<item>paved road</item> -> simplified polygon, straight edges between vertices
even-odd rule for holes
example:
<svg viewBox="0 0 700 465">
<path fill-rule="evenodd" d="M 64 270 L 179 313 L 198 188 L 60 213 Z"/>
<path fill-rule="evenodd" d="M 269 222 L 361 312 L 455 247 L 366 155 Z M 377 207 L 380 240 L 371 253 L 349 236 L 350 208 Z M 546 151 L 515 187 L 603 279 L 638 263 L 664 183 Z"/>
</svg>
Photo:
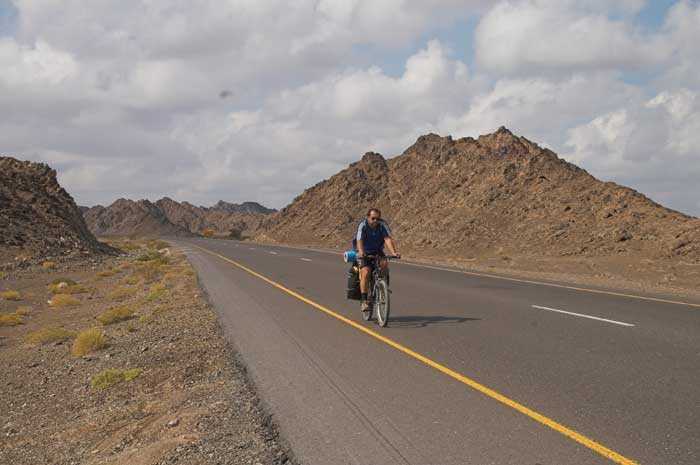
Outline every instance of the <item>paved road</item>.
<svg viewBox="0 0 700 465">
<path fill-rule="evenodd" d="M 700 306 L 590 292 L 480 276 L 392 262 L 392 316 L 387 329 L 361 320 L 357 303 L 344 299 L 346 265 L 338 255 L 326 252 L 204 239 L 176 241 L 187 252 L 219 314 L 225 329 L 249 367 L 262 396 L 300 459 L 307 464 L 399 464 L 554 465 L 581 464 L 700 465 Z"/>
</svg>

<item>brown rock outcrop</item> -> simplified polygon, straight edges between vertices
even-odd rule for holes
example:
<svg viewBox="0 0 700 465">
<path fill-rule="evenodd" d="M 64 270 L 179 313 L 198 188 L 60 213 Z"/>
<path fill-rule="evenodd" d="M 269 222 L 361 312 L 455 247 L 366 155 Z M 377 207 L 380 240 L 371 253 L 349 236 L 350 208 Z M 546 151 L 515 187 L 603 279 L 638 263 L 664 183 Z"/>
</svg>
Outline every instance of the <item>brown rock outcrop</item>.
<svg viewBox="0 0 700 465">
<path fill-rule="evenodd" d="M 99 242 L 89 230 L 79 208 L 71 197 L 58 183 L 55 171 L 45 164 L 18 160 L 11 157 L 0 157 L 0 250 L 3 261 L 10 259 L 14 253 L 36 260 L 59 257 L 88 256 L 94 254 L 112 254 L 117 252 L 107 245 Z"/>
<path fill-rule="evenodd" d="M 620 254 L 662 257 L 684 256 L 686 260 L 700 260 L 700 220 L 666 208 L 631 189 L 595 178 L 582 169 L 559 158 L 555 153 L 501 127 L 497 132 L 480 137 L 455 140 L 433 134 L 422 136 L 400 156 L 386 160 L 379 154 L 369 153 L 334 176 L 308 189 L 289 205 L 264 221 L 257 239 L 344 248 L 349 247 L 356 223 L 370 206 L 377 206 L 389 221 L 403 249 L 435 256 L 482 256 L 500 254 L 560 256 L 566 255 L 605 256 Z"/>
</svg>

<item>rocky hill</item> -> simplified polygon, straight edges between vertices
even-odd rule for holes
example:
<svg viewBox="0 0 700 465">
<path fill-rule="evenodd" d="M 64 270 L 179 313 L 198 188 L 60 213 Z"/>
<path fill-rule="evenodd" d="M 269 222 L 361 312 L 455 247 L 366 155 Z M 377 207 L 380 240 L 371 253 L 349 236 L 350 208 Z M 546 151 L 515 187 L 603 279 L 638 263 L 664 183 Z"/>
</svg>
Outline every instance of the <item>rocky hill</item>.
<svg viewBox="0 0 700 465">
<path fill-rule="evenodd" d="M 264 217 L 275 211 L 254 202 L 245 202 L 241 204 L 236 204 L 220 201 L 211 207 L 197 207 L 187 202 L 178 202 L 166 197 L 157 201 L 156 205 L 162 210 L 169 221 L 196 233 L 201 234 L 208 230 L 221 233 L 233 231 L 248 234 L 257 229 Z"/>
<path fill-rule="evenodd" d="M 184 227 L 171 223 L 163 212 L 158 206 L 147 200 L 136 201 L 120 198 L 107 207 L 97 206 L 91 208 L 84 213 L 85 219 L 90 230 L 99 236 L 136 236 L 140 237 L 157 236 L 194 236 L 191 232 Z"/>
<path fill-rule="evenodd" d="M 377 206 L 389 221 L 403 250 L 434 257 L 476 257 L 492 255 L 603 256 L 626 254 L 660 257 L 683 256 L 691 260 L 700 260 L 700 220 L 663 207 L 634 190 L 609 182 L 602 182 L 576 166 L 561 159 L 552 152 L 501 127 L 497 132 L 477 138 L 454 139 L 433 134 L 422 136 L 401 155 L 387 160 L 380 154 L 368 153 L 344 170 L 308 189 L 285 208 L 264 220 L 258 240 L 348 248 L 357 221 L 370 206 Z"/>
<path fill-rule="evenodd" d="M 220 200 L 209 209 L 214 210 L 220 210 L 237 213 L 260 214 L 270 214 L 276 212 L 276 210 L 267 208 L 256 202 L 244 202 L 241 204 L 236 204 L 227 202 Z"/>
<path fill-rule="evenodd" d="M 0 260 L 5 261 L 19 255 L 34 260 L 49 260 L 56 257 L 65 257 L 88 256 L 95 254 L 115 253 L 114 249 L 96 240 L 88 228 L 79 208 L 71 197 L 58 183 L 55 171 L 45 164 L 19 160 L 9 157 L 0 157 Z"/>
<path fill-rule="evenodd" d="M 230 234 L 233 230 L 234 234 L 249 233 L 257 229 L 263 217 L 274 211 L 252 202 L 246 202 L 240 205 L 220 201 L 211 208 L 198 207 L 186 202 L 179 202 L 165 197 L 153 203 L 147 200 L 134 201 L 120 198 L 108 207 L 96 206 L 89 209 L 84 213 L 89 228 L 98 235 L 161 236 L 190 236 L 210 231 L 221 234 Z"/>
</svg>

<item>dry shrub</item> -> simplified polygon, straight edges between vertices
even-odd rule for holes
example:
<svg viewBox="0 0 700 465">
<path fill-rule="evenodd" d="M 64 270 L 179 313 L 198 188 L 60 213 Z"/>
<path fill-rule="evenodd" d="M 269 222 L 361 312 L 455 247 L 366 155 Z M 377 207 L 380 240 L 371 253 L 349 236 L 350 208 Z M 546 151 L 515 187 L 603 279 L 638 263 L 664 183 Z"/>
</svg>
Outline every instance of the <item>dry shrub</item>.
<svg viewBox="0 0 700 465">
<path fill-rule="evenodd" d="M 159 306 L 153 309 L 152 313 L 155 315 L 159 315 L 164 313 L 171 309 L 170 308 L 170 307 L 166 305 L 159 305 Z"/>
<path fill-rule="evenodd" d="M 131 306 L 121 306 L 109 310 L 96 318 L 102 325 L 107 325 L 116 323 L 130 319 L 135 316 L 135 309 Z"/>
<path fill-rule="evenodd" d="M 171 246 L 171 244 L 165 241 L 159 240 L 155 240 L 157 241 L 150 241 L 147 245 L 150 249 L 160 250 L 164 249 L 172 247 Z"/>
<path fill-rule="evenodd" d="M 146 282 L 151 282 L 157 280 L 161 275 L 161 271 L 157 263 L 152 262 L 145 265 L 140 269 L 140 273 L 143 278 Z"/>
<path fill-rule="evenodd" d="M 83 331 L 78 335 L 73 345 L 72 350 L 73 355 L 79 357 L 102 349 L 107 346 L 107 337 L 105 336 L 100 328 L 92 328 Z"/>
<path fill-rule="evenodd" d="M 202 232 L 202 236 L 210 238 L 215 236 L 215 232 L 214 231 L 210 229 L 207 229 Z"/>
<path fill-rule="evenodd" d="M 154 283 L 156 284 L 152 284 L 149 288 L 149 291 L 153 293 L 154 292 L 158 292 L 166 290 L 167 286 L 165 284 L 161 283 Z"/>
<path fill-rule="evenodd" d="M 60 288 L 59 289 L 59 284 L 50 284 L 48 285 L 47 286 L 47 290 L 51 293 L 55 293 L 59 292 Z"/>
<path fill-rule="evenodd" d="M 118 243 L 117 247 L 126 250 L 130 251 L 137 250 L 141 249 L 142 247 L 140 244 L 132 241 L 125 241 Z"/>
<path fill-rule="evenodd" d="M 70 331 L 60 328 L 53 327 L 51 328 L 44 328 L 26 335 L 24 339 L 26 343 L 36 345 L 47 344 L 60 341 L 65 341 L 75 337 L 75 332 Z"/>
<path fill-rule="evenodd" d="M 95 375 L 92 379 L 91 386 L 96 389 L 104 389 L 123 382 L 127 382 L 137 377 L 142 374 L 144 370 L 140 368 L 137 368 L 128 370 L 118 369 L 105 370 Z"/>
<path fill-rule="evenodd" d="M 128 298 L 133 296 L 137 293 L 138 289 L 131 287 L 119 287 L 111 292 L 109 295 L 110 298 L 117 301 L 122 301 Z"/>
<path fill-rule="evenodd" d="M 179 276 L 176 272 L 167 272 L 163 277 L 163 278 L 166 282 L 171 283 L 177 280 Z"/>
<path fill-rule="evenodd" d="M 0 326 L 13 326 L 21 324 L 24 324 L 22 316 L 15 313 L 0 313 Z"/>
<path fill-rule="evenodd" d="M 0 272 L 0 280 L 3 279 L 7 278 L 9 276 L 7 272 L 1 271 Z"/>
<path fill-rule="evenodd" d="M 66 285 L 73 285 L 77 284 L 77 282 L 71 279 L 65 278 L 57 278 L 53 280 L 52 280 L 50 284 L 55 285 L 57 285 L 61 283 L 66 283 Z"/>
<path fill-rule="evenodd" d="M 64 307 L 75 306 L 80 304 L 80 300 L 72 295 L 64 294 L 56 294 L 48 301 L 49 305 L 56 308 L 60 307 Z"/>
<path fill-rule="evenodd" d="M 161 261 L 165 256 L 157 251 L 150 251 L 143 254 L 136 258 L 136 261 L 141 262 L 157 261 Z"/>
<path fill-rule="evenodd" d="M 141 279 L 141 277 L 136 274 L 132 274 L 123 279 L 122 283 L 125 284 L 130 285 L 134 285 L 139 283 Z"/>
<path fill-rule="evenodd" d="M 99 277 L 110 277 L 114 275 L 116 273 L 112 270 L 103 270 L 105 271 L 100 271 L 95 274 Z"/>
<path fill-rule="evenodd" d="M 56 263 L 52 261 L 46 261 L 42 263 L 42 267 L 45 269 L 52 269 L 56 267 Z"/>
<path fill-rule="evenodd" d="M 4 292 L 0 292 L 0 298 L 7 300 L 13 301 L 17 301 L 21 299 L 21 294 L 17 291 L 2 291 Z"/>
<path fill-rule="evenodd" d="M 185 269 L 183 273 L 187 276 L 193 276 L 195 274 L 193 269 Z"/>
<path fill-rule="evenodd" d="M 87 293 L 88 289 L 85 287 L 81 285 L 71 285 L 62 289 L 62 293 L 67 294 L 78 294 Z"/>
<path fill-rule="evenodd" d="M 16 308 L 15 313 L 22 316 L 25 316 L 31 313 L 32 311 L 31 307 L 25 306 L 20 306 Z"/>
<path fill-rule="evenodd" d="M 162 299 L 166 297 L 167 295 L 167 290 L 163 290 L 159 291 L 151 292 L 142 298 L 141 302 L 142 304 L 146 304 L 154 302 Z"/>
</svg>

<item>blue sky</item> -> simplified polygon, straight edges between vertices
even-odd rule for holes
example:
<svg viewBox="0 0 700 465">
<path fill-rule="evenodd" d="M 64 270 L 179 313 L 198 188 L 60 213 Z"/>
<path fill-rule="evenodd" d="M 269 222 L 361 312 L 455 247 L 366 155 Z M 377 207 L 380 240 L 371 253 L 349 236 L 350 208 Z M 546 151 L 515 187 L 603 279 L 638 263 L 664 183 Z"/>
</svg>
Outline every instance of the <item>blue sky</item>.
<svg viewBox="0 0 700 465">
<path fill-rule="evenodd" d="M 12 35 L 15 30 L 15 26 L 17 18 L 17 11 L 14 5 L 7 3 L 8 0 L 3 0 L 0 3 L 0 36 L 8 35 Z"/>
</svg>

